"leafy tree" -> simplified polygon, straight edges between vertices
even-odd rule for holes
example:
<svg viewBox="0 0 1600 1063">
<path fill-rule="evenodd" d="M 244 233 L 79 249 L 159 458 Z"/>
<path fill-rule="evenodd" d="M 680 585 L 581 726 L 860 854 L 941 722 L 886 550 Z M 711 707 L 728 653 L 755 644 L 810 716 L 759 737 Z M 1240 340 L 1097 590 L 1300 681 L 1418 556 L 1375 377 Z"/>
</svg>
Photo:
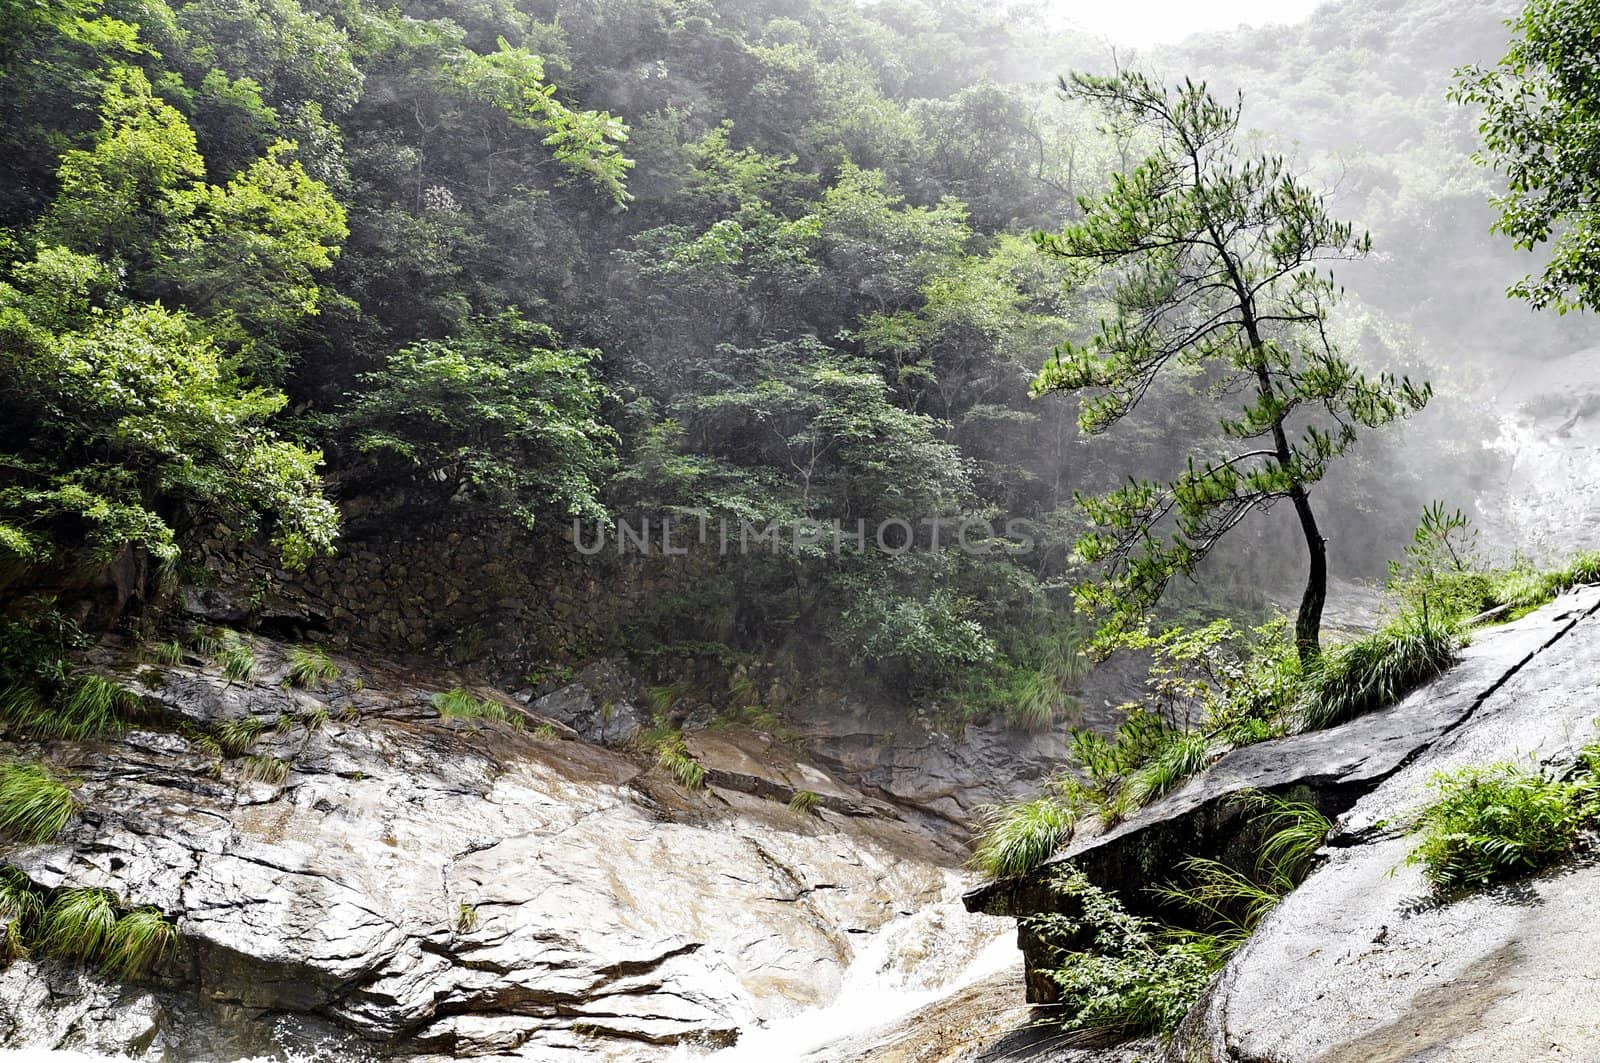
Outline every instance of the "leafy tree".
<svg viewBox="0 0 1600 1063">
<path fill-rule="evenodd" d="M 1174 575 L 1189 575 L 1223 537 L 1248 516 L 1287 499 L 1294 508 L 1309 554 L 1308 578 L 1296 619 L 1295 644 L 1303 661 L 1316 656 L 1327 583 L 1326 545 L 1310 501 L 1311 489 L 1357 438 L 1358 428 L 1379 426 L 1423 407 L 1431 390 L 1385 374 L 1371 379 L 1337 351 L 1324 324 L 1340 291 L 1316 263 L 1366 254 L 1370 240 L 1327 215 L 1323 197 L 1294 177 L 1280 157 L 1243 155 L 1234 142 L 1240 110 L 1216 101 L 1203 86 L 1187 82 L 1172 91 L 1142 74 L 1124 71 L 1110 77 L 1075 75 L 1063 88 L 1102 105 L 1112 119 L 1140 127 L 1152 145 L 1147 157 L 1098 198 L 1083 200 L 1083 221 L 1037 239 L 1045 252 L 1102 266 L 1111 312 L 1090 341 L 1061 345 L 1037 377 L 1037 390 L 1084 392 L 1079 423 L 1086 433 L 1105 432 L 1135 410 L 1162 374 L 1189 374 L 1219 399 L 1240 394 L 1242 405 L 1218 417 L 1226 448 L 1204 446 L 1172 481 L 1140 480 L 1080 503 L 1098 527 L 1077 544 L 1083 560 L 1104 565 L 1104 579 L 1082 589 L 1084 603 L 1109 612 L 1114 630 L 1156 601 Z"/>
<path fill-rule="evenodd" d="M 379 479 L 398 479 L 450 503 L 460 499 L 529 527 L 551 512 L 593 519 L 605 518 L 596 493 L 611 465 L 614 433 L 597 419 L 605 390 L 590 374 L 595 351 L 564 348 L 551 330 L 508 312 L 492 319 L 477 321 L 456 338 L 416 343 L 395 353 L 381 370 L 365 375 L 341 422 L 359 450 L 374 461 Z"/>
<path fill-rule="evenodd" d="M 336 511 L 322 495 L 316 468 L 322 455 L 277 438 L 265 423 L 285 405 L 283 394 L 244 386 L 198 320 L 156 305 L 129 305 L 105 312 L 86 309 L 112 282 L 111 270 L 94 259 L 56 248 L 15 269 L 12 283 L 0 284 L 0 368 L 8 382 L 0 435 L 0 518 L 6 551 L 29 566 L 70 570 L 102 566 L 130 547 L 168 565 L 176 559 L 180 533 L 202 521 L 220 519 L 270 531 L 288 565 L 330 548 L 338 524 Z"/>
<path fill-rule="evenodd" d="M 1600 102 L 1600 4 L 1592 0 L 1531 0 L 1512 24 L 1515 32 L 1505 56 L 1493 67 L 1470 66 L 1459 72 L 1454 98 L 1483 108 L 1480 126 L 1485 149 L 1478 158 L 1506 175 L 1506 191 L 1492 200 L 1500 213 L 1492 227 L 1524 251 L 1551 243 L 1550 260 L 1540 275 L 1524 277 L 1509 292 L 1541 309 L 1551 307 L 1563 314 L 1572 309 L 1600 307 L 1600 262 L 1595 253 L 1600 227 L 1594 208 L 1600 192 L 1600 137 L 1594 117 Z"/>
</svg>

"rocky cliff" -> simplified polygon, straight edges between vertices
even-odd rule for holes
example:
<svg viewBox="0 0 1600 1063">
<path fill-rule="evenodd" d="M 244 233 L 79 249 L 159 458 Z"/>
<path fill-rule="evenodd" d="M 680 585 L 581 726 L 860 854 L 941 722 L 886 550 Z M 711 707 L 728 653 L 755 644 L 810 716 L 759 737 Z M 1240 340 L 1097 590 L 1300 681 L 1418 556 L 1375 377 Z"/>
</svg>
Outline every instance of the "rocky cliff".
<svg viewBox="0 0 1600 1063">
<path fill-rule="evenodd" d="M 476 690 L 518 725 L 487 719 L 443 719 L 430 698 L 454 680 L 374 658 L 336 657 L 340 677 L 305 691 L 286 684 L 286 646 L 256 637 L 254 678 L 233 682 L 196 658 L 165 668 L 124 659 L 129 647 L 104 646 L 97 663 L 143 699 L 144 721 L 118 737 L 91 744 L 0 742 L 0 756 L 27 754 L 72 779 L 80 813 L 55 843 L 4 852 L 41 890 L 103 886 L 125 905 L 154 905 L 176 922 L 180 944 L 140 985 L 122 985 L 43 959 L 19 960 L 0 973 L 0 1047 L 73 1047 L 165 1059 L 235 1058 L 288 1048 L 331 1052 L 338 1057 L 519 1055 L 537 1059 L 658 1059 L 681 1045 L 714 1047 L 796 1009 L 831 1001 L 849 965 L 876 931 L 918 909 L 950 909 L 934 952 L 946 972 L 999 932 L 953 905 L 964 837 L 933 809 L 894 802 L 896 779 L 916 781 L 909 761 L 868 789 L 804 752 L 802 743 L 739 727 L 690 732 L 689 748 L 706 770 L 706 786 L 686 790 L 628 743 L 641 715 L 594 674 L 527 707 L 489 688 Z M 248 752 L 227 757 L 207 737 L 227 727 L 258 734 Z M 814 807 L 788 804 L 802 790 L 817 795 Z"/>
<path fill-rule="evenodd" d="M 1052 865 L 1071 861 L 1135 908 L 1152 905 L 1144 887 L 1171 880 L 1177 862 L 1189 854 L 1227 854 L 1240 840 L 1244 825 L 1233 795 L 1254 788 L 1314 802 L 1336 819 L 1312 875 L 1279 905 L 1220 973 L 1167 1052 L 1170 1063 L 1304 1063 L 1309 1061 L 1591 1059 L 1600 1040 L 1600 1018 L 1585 988 L 1600 978 L 1600 956 L 1584 944 L 1584 930 L 1599 915 L 1600 875 L 1586 853 L 1531 879 L 1469 896 L 1440 896 L 1407 861 L 1409 828 L 1430 798 L 1429 780 L 1439 771 L 1528 758 L 1562 768 L 1595 736 L 1600 708 L 1600 588 L 1582 588 L 1512 624 L 1479 632 L 1455 669 L 1391 708 L 1331 729 L 1236 750 L 1183 788 L 1104 834 L 1078 839 L 1039 872 L 972 890 L 965 899 L 973 910 L 1019 917 L 1052 909 L 1059 903 L 1044 885 Z M 1031 962 L 1040 959 L 1039 944 L 1025 932 L 1018 937 Z M 1029 979 L 1031 999 L 1049 1000 L 1049 983 Z"/>
</svg>

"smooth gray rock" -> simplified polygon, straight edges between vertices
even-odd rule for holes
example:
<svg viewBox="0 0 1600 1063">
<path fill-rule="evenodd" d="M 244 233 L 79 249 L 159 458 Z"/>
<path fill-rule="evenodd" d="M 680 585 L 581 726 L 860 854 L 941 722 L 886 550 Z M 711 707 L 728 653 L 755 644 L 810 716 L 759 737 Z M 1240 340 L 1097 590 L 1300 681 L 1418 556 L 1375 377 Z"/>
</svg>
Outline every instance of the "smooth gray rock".
<svg viewBox="0 0 1600 1063">
<path fill-rule="evenodd" d="M 78 1028 L 94 1026 L 99 1050 L 144 1054 L 151 1024 L 189 1022 L 175 1000 L 228 1009 L 227 1036 L 307 1050 L 296 1029 L 342 1030 L 383 1055 L 521 1055 L 538 1060 L 663 1058 L 679 1043 L 717 1044 L 775 1013 L 832 999 L 861 932 L 948 893 L 961 852 L 824 769 L 791 756 L 762 771 L 823 792 L 830 803 L 805 816 L 741 783 L 770 739 L 726 731 L 700 747 L 713 785 L 690 794 L 639 756 L 477 720 L 439 720 L 428 695 L 456 684 L 371 660 L 339 659 L 341 682 L 308 692 L 279 686 L 283 647 L 257 639 L 258 679 L 231 685 L 205 667 L 178 666 L 160 681 L 136 665 L 126 675 L 154 707 L 151 726 L 101 743 L 25 747 L 76 779 L 81 814 L 56 843 L 3 853 L 43 888 L 105 886 L 128 905 L 153 904 L 177 920 L 181 946 L 146 987 L 119 988 L 76 973 L 98 988 L 38 995 L 43 968 L 16 965 L 4 976 L 29 990 L 3 993 L 11 1017 L 0 1031 L 0 1047 L 72 1047 Z M 246 716 L 272 723 L 251 751 L 292 763 L 282 784 L 249 781 L 240 759 L 221 760 L 178 731 Z M 202 1050 L 171 1059 L 217 1058 Z"/>
<path fill-rule="evenodd" d="M 1438 772 L 1511 759 L 1570 765 L 1581 746 L 1594 740 L 1600 705 L 1600 622 L 1592 590 L 1543 611 L 1544 623 L 1572 622 L 1573 627 L 1481 701 L 1472 716 L 1391 775 L 1336 822 L 1320 868 L 1279 905 L 1224 970 L 1205 1000 L 1189 1017 L 1168 1058 L 1183 1063 L 1308 1063 L 1312 1061 L 1444 1060 L 1472 1063 L 1545 1059 L 1594 1060 L 1600 1050 L 1600 1009 L 1592 989 L 1600 979 L 1600 957 L 1588 933 L 1600 920 L 1600 866 L 1585 855 L 1526 880 L 1462 896 L 1440 896 L 1405 859 L 1415 842 L 1405 831 L 1434 795 L 1428 781 Z"/>
<path fill-rule="evenodd" d="M 1440 750 L 1468 743 L 1481 752 L 1516 750 L 1518 739 L 1549 711 L 1541 703 L 1506 702 L 1505 689 L 1544 682 L 1563 653 L 1593 660 L 1597 655 L 1592 615 L 1600 608 L 1600 588 L 1583 588 L 1507 626 L 1480 632 L 1454 668 L 1394 706 L 1333 728 L 1262 743 L 1229 752 L 1211 768 L 1168 797 L 1145 808 L 1107 832 L 1077 837 L 1042 867 L 1024 876 L 996 881 L 966 894 L 968 909 L 994 915 L 1024 916 L 1057 910 L 1060 903 L 1048 886 L 1055 868 L 1069 861 L 1096 883 L 1117 892 L 1131 908 L 1182 920 L 1184 911 L 1159 911 L 1145 887 L 1172 880 L 1178 862 L 1192 855 L 1245 857 L 1247 819 L 1235 799 L 1242 791 L 1258 790 L 1310 801 L 1332 816 L 1349 812 L 1340 831 L 1359 834 L 1396 811 L 1376 795 L 1363 808 L 1356 803 L 1391 778 L 1402 793 L 1417 789 L 1432 769 L 1417 766 L 1423 758 L 1431 765 Z M 1024 930 L 1018 937 L 1031 970 L 1043 963 L 1042 944 Z M 1054 998 L 1054 987 L 1046 978 L 1028 978 L 1029 1000 L 1046 1004 Z M 1561 711 L 1554 711 L 1562 726 L 1571 726 Z M 1570 684 L 1570 677 L 1547 681 Z"/>
</svg>

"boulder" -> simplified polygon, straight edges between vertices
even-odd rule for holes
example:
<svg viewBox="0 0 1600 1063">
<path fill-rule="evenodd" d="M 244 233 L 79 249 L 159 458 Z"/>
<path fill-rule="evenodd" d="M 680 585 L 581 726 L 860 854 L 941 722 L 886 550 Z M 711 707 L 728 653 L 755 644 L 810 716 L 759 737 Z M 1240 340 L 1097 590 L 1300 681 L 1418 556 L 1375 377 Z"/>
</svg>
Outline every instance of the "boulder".
<svg viewBox="0 0 1600 1063">
<path fill-rule="evenodd" d="M 1184 911 L 1162 911 L 1145 887 L 1173 880 L 1178 863 L 1194 855 L 1245 857 L 1247 819 L 1237 799 L 1245 791 L 1263 791 L 1313 803 L 1331 817 L 1344 814 L 1390 779 L 1418 781 L 1415 765 L 1436 750 L 1471 740 L 1487 750 L 1499 747 L 1501 756 L 1517 748 L 1506 721 L 1522 718 L 1485 708 L 1505 706 L 1507 686 L 1538 683 L 1561 654 L 1594 655 L 1594 615 L 1600 607 L 1600 589 L 1584 588 L 1506 626 L 1479 632 L 1454 668 L 1393 706 L 1326 730 L 1296 735 L 1231 751 L 1171 795 L 1144 808 L 1106 832 L 1082 834 L 1034 872 L 981 886 L 964 897 L 970 911 L 1018 917 L 1057 910 L 1060 902 L 1048 885 L 1058 866 L 1070 862 L 1097 884 L 1117 893 L 1130 909 L 1182 921 Z M 1024 929 L 1018 936 L 1030 970 L 1044 963 L 1043 945 Z M 1029 977 L 1029 1000 L 1045 1004 L 1054 999 L 1054 986 L 1045 978 Z M 1527 703 L 1518 710 L 1530 721 L 1541 718 L 1541 706 Z"/>
</svg>

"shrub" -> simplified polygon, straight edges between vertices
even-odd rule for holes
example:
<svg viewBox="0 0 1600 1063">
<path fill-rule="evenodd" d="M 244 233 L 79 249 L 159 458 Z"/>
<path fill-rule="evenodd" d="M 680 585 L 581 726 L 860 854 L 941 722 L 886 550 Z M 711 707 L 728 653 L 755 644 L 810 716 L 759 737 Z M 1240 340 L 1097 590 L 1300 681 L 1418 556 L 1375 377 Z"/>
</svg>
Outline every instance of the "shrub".
<svg viewBox="0 0 1600 1063">
<path fill-rule="evenodd" d="M 792 795 L 788 802 L 788 808 L 793 811 L 802 815 L 809 815 L 813 813 L 819 802 L 819 795 L 809 790 L 799 790 Z"/>
<path fill-rule="evenodd" d="M 289 663 L 288 679 L 292 686 L 302 688 L 312 688 L 323 682 L 332 681 L 339 676 L 340 670 L 323 650 L 317 647 L 304 648 L 294 647 L 288 651 Z"/>
<path fill-rule="evenodd" d="M 1027 918 L 1023 924 L 1043 942 L 1050 966 L 1041 972 L 1057 987 L 1066 1030 L 1107 1029 L 1127 1035 L 1171 1034 L 1207 985 L 1212 971 L 1202 949 L 1191 943 L 1169 941 L 1162 926 L 1130 914 L 1116 898 L 1088 882 L 1081 872 L 1068 866 L 1053 876 L 1049 887 L 1067 901 L 1072 914 L 1056 913 Z"/>
<path fill-rule="evenodd" d="M 1439 617 L 1428 618 L 1418 613 L 1405 613 L 1381 630 L 1326 651 L 1308 673 L 1302 710 L 1304 727 L 1309 730 L 1327 727 L 1391 704 L 1416 687 L 1439 675 L 1456 660 L 1459 641 L 1453 622 Z"/>
<path fill-rule="evenodd" d="M 1422 864 L 1426 878 L 1441 888 L 1480 886 L 1546 865 L 1570 849 L 1584 820 L 1594 814 L 1589 784 L 1562 782 L 1539 770 L 1506 763 L 1436 774 L 1432 784 L 1439 797 L 1422 812 L 1416 825 L 1422 839 L 1406 858 L 1409 865 Z"/>
<path fill-rule="evenodd" d="M 65 827 L 77 810 L 76 802 L 67 786 L 42 764 L 16 760 L 0 761 L 0 834 L 27 844 L 41 843 L 55 838 Z"/>
<path fill-rule="evenodd" d="M 986 810 L 982 832 L 972 858 L 972 865 L 993 879 L 1021 875 L 1041 865 L 1071 838 L 1080 810 L 1069 801 L 1052 794 L 1045 794 L 1028 801 Z"/>
</svg>

